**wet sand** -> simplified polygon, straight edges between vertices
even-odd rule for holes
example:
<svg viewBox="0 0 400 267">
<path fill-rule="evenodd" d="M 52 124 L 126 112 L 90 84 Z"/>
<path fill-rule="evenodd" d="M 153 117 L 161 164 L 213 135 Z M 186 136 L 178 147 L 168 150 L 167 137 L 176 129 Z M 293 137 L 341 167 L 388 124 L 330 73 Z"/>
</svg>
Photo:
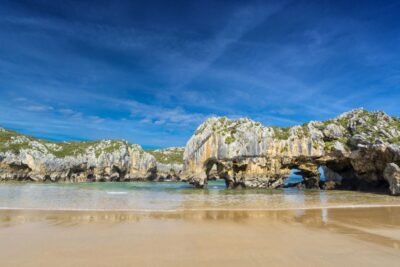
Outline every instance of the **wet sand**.
<svg viewBox="0 0 400 267">
<path fill-rule="evenodd" d="M 384 207 L 384 208 L 320 209 L 287 210 L 273 211 L 190 211 L 168 212 L 117 212 L 4 210 L 0 212 L 0 266 L 190 266 L 356 266 L 400 266 L 400 207 Z"/>
</svg>

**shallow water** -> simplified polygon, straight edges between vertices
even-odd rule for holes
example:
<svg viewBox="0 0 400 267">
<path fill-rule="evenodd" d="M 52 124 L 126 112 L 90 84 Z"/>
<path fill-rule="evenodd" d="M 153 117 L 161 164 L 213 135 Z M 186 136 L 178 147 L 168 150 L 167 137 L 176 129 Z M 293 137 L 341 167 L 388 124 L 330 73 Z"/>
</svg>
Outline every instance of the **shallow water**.
<svg viewBox="0 0 400 267">
<path fill-rule="evenodd" d="M 130 182 L 126 183 L 118 182 L 95 183 L 57 184 L 10 183 L 0 184 L 0 209 L 32 209 L 55 210 L 104 210 L 137 211 L 172 211 L 195 210 L 270 210 L 295 209 L 365 207 L 375 207 L 386 206 L 393 207 L 400 206 L 400 198 L 377 194 L 348 191 L 329 191 L 286 189 L 272 190 L 260 189 L 227 190 L 223 181 L 211 181 L 207 190 L 193 188 L 189 184 L 177 182 L 154 183 L 148 182 Z"/>
</svg>

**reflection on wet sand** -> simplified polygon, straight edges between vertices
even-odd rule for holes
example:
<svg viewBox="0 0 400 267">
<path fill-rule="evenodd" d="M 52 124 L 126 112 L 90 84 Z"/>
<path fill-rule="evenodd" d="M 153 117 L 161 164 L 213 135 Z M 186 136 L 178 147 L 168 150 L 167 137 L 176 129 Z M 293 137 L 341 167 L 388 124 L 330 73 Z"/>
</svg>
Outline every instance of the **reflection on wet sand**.
<svg viewBox="0 0 400 267">
<path fill-rule="evenodd" d="M 219 211 L 212 210 L 192 211 L 168 212 L 118 212 L 106 211 L 102 212 L 98 211 L 42 211 L 6 210 L 0 211 L 0 227 L 11 227 L 19 224 L 37 222 L 44 222 L 52 226 L 68 227 L 85 224 L 92 224 L 99 223 L 103 224 L 130 223 L 150 221 L 167 221 L 204 222 L 223 221 L 235 224 L 244 224 L 254 222 L 263 222 L 268 223 L 275 222 L 295 225 L 300 224 L 306 227 L 338 233 L 352 235 L 353 237 L 391 247 L 395 249 L 400 249 L 400 208 L 394 207 L 385 207 L 383 208 L 356 208 L 351 209 L 337 208 L 310 209 L 266 211 L 233 210 Z M 378 231 L 382 229 L 386 229 L 392 231 L 392 236 L 380 235 Z"/>
<path fill-rule="evenodd" d="M 289 223 L 300 223 L 313 226 L 323 226 L 335 222 L 342 222 L 348 224 L 365 224 L 371 226 L 387 226 L 400 227 L 400 207 L 380 207 L 378 208 L 338 208 L 304 209 L 272 210 L 265 211 L 263 210 L 196 210 L 174 211 L 139 212 L 119 211 L 63 211 L 41 210 L 0 210 L 0 226 L 7 224 L 14 224 L 41 221 L 53 222 L 57 224 L 65 222 L 68 223 L 114 223 L 133 222 L 147 219 L 164 220 L 185 220 L 189 221 L 194 220 L 208 221 L 219 220 L 228 220 L 232 222 L 240 222 L 252 219 L 265 219 L 269 221 L 277 221 Z"/>
<path fill-rule="evenodd" d="M 223 265 L 236 266 L 335 266 L 396 266 L 400 260 L 400 208 L 388 207 L 386 208 L 356 208 L 350 209 L 338 208 L 262 211 L 240 210 L 198 210 L 158 212 L 60 211 L 6 210 L 0 211 L 0 262 L 5 266 L 175 266 L 219 266 Z M 25 251 L 22 258 L 20 252 Z"/>
</svg>

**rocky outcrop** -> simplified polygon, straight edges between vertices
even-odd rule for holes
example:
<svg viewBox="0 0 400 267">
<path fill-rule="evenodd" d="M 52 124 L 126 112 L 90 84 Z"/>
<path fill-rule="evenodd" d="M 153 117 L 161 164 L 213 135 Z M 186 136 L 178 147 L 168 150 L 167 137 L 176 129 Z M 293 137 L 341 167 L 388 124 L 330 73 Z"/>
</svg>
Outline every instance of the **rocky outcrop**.
<svg viewBox="0 0 400 267">
<path fill-rule="evenodd" d="M 150 154 L 145 152 L 139 145 L 129 144 L 125 141 L 111 141 L 111 140 L 91 142 L 68 142 L 58 143 L 37 139 L 2 129 L 0 132 L 0 180 L 22 180 L 64 182 L 103 181 L 122 181 L 152 179 L 157 176 L 157 163 L 155 158 Z"/>
<path fill-rule="evenodd" d="M 184 147 L 173 147 L 171 148 L 160 149 L 152 150 L 147 150 L 148 153 L 154 156 L 156 160 L 157 174 L 157 181 L 167 181 L 169 180 L 174 181 L 179 181 L 182 173 L 183 167 L 183 157 Z"/>
<path fill-rule="evenodd" d="M 297 169 L 303 177 L 303 185 L 308 188 L 341 188 L 357 190 L 388 190 L 390 178 L 385 179 L 384 172 L 388 163 L 400 164 L 400 122 L 399 118 L 389 116 L 382 112 L 369 112 L 363 109 L 357 109 L 352 111 L 345 113 L 334 119 L 322 122 L 315 121 L 305 124 L 288 128 L 268 127 L 263 126 L 259 123 L 246 119 L 230 120 L 226 118 L 210 118 L 198 128 L 185 147 L 184 156 L 184 173 L 187 180 L 198 187 L 205 187 L 210 179 L 224 179 L 228 187 L 252 187 L 275 188 L 282 187 L 285 180 L 293 169 Z M 323 184 L 319 180 L 319 167 L 324 167 L 326 179 Z"/>
<path fill-rule="evenodd" d="M 388 164 L 387 164 L 385 169 L 384 172 L 384 176 L 387 181 L 388 181 L 389 185 L 389 189 L 391 194 L 394 195 L 400 195 L 400 170 L 399 166 L 394 163 L 390 163 Z"/>
<path fill-rule="evenodd" d="M 248 119 L 230 120 L 226 118 L 211 118 L 199 126 L 184 148 L 174 148 L 144 151 L 140 146 L 122 141 L 111 140 L 88 142 L 64 142 L 60 143 L 37 139 L 0 128 L 0 180 L 18 180 L 76 182 L 87 181 L 178 180 L 183 179 L 198 187 L 205 187 L 210 179 L 224 179 L 228 188 L 246 187 L 265 188 L 281 188 L 292 170 L 303 176 L 301 187 L 312 188 L 387 191 L 393 194 L 399 194 L 400 138 L 400 118 L 389 116 L 383 112 L 369 112 L 363 109 L 357 109 L 341 115 L 337 118 L 322 122 L 314 121 L 298 126 L 287 128 L 267 127 Z M 320 181 L 320 169 L 324 170 L 326 180 Z"/>
</svg>

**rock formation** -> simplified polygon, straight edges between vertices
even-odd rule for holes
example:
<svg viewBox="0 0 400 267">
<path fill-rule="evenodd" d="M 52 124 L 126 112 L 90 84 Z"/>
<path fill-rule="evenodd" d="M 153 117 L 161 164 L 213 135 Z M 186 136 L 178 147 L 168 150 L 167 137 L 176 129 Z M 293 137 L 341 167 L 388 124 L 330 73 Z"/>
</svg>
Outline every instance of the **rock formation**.
<svg viewBox="0 0 400 267">
<path fill-rule="evenodd" d="M 383 112 L 369 112 L 363 109 L 357 109 L 330 120 L 321 122 L 315 121 L 289 128 L 267 127 L 248 119 L 230 120 L 224 117 L 218 118 L 211 118 L 199 126 L 184 148 L 174 148 L 144 151 L 140 146 L 123 141 L 111 140 L 87 142 L 52 142 L 27 136 L 0 128 L 0 180 L 21 180 L 62 182 L 147 180 L 158 181 L 183 179 L 198 187 L 206 187 L 209 179 L 224 179 L 228 187 L 279 188 L 284 185 L 285 180 L 294 168 L 303 178 L 301 186 L 311 188 L 387 191 L 394 195 L 400 195 L 400 118 L 389 116 Z M 319 169 L 324 169 L 325 181 L 320 181 Z"/>
<path fill-rule="evenodd" d="M 385 169 L 384 172 L 384 176 L 385 178 L 388 182 L 390 186 L 389 187 L 390 193 L 393 195 L 400 195 L 400 167 L 394 163 L 391 163 L 387 164 Z"/>
<path fill-rule="evenodd" d="M 0 180 L 19 180 L 72 182 L 95 181 L 125 181 L 136 180 L 157 179 L 157 161 L 152 155 L 144 151 L 139 145 L 129 144 L 125 141 L 110 141 L 112 140 L 89 142 L 65 142 L 59 143 L 42 140 L 19 134 L 15 132 L 2 129 L 0 131 Z"/>
<path fill-rule="evenodd" d="M 369 112 L 363 109 L 357 109 L 341 115 L 337 118 L 322 122 L 314 121 L 298 126 L 288 128 L 268 127 L 263 126 L 259 123 L 246 119 L 230 120 L 224 117 L 220 118 L 211 118 L 198 127 L 195 133 L 187 143 L 184 153 L 184 172 L 189 182 L 198 187 L 205 187 L 208 180 L 217 178 L 225 180 L 227 187 L 249 187 L 278 188 L 283 186 L 285 180 L 293 169 L 297 169 L 303 177 L 303 185 L 308 188 L 325 188 L 329 189 L 338 188 L 358 190 L 389 190 L 394 194 L 399 193 L 399 173 L 393 164 L 400 165 L 400 118 L 389 116 L 383 112 Z M 319 181 L 319 167 L 323 168 L 326 178 L 324 182 Z"/>
<path fill-rule="evenodd" d="M 180 176 L 182 172 L 183 168 L 183 157 L 184 147 L 173 147 L 171 148 L 160 149 L 152 150 L 147 150 L 147 152 L 154 156 L 156 160 L 157 174 L 159 181 L 170 180 L 176 181 L 180 180 Z"/>
</svg>

